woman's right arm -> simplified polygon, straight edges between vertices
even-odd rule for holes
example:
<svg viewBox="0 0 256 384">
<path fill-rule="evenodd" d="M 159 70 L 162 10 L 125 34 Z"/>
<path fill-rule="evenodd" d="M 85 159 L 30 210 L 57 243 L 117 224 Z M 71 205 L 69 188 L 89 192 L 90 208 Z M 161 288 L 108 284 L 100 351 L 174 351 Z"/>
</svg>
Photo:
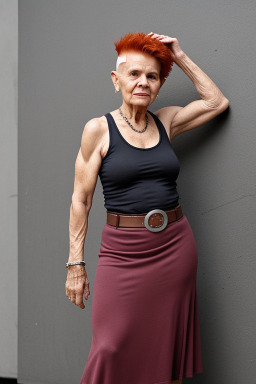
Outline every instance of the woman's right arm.
<svg viewBox="0 0 256 384">
<path fill-rule="evenodd" d="M 68 262 L 80 261 L 84 259 L 84 243 L 88 227 L 88 218 L 91 207 L 99 170 L 102 162 L 101 151 L 101 145 L 102 129 L 100 119 L 96 118 L 91 120 L 85 125 L 81 141 L 81 147 L 78 153 L 75 165 L 75 169 L 74 190 L 72 196 L 72 202 L 70 208 L 69 235 L 70 239 L 70 248 Z M 89 282 L 85 267 L 81 265 L 68 266 L 67 280 L 65 285 L 66 289 L 66 296 L 75 304 L 81 308 L 85 308 L 83 301 L 83 296 L 87 300 L 90 293 L 89 286 Z"/>
</svg>

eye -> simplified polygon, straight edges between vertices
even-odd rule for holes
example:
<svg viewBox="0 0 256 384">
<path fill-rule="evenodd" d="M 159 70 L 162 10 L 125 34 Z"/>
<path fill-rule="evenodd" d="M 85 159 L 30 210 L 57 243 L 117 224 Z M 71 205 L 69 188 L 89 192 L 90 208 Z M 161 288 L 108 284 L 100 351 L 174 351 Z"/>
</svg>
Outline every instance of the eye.
<svg viewBox="0 0 256 384">
<path fill-rule="evenodd" d="M 138 72 L 135 71 L 131 72 L 132 77 L 133 76 L 136 76 L 138 74 L 136 73 Z"/>
<path fill-rule="evenodd" d="M 149 78 L 156 79 L 156 76 L 152 74 L 148 76 Z"/>
</svg>

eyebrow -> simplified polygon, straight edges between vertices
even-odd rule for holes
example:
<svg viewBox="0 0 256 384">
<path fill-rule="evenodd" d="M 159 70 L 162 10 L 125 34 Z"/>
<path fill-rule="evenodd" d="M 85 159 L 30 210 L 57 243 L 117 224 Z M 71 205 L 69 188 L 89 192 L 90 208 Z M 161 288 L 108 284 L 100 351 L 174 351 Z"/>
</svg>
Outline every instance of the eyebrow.
<svg viewBox="0 0 256 384">
<path fill-rule="evenodd" d="M 127 71 L 130 72 L 136 71 L 139 72 L 142 70 L 140 69 L 135 67 L 130 69 Z M 154 74 L 159 75 L 159 73 L 155 71 L 149 71 L 148 74 Z"/>
</svg>

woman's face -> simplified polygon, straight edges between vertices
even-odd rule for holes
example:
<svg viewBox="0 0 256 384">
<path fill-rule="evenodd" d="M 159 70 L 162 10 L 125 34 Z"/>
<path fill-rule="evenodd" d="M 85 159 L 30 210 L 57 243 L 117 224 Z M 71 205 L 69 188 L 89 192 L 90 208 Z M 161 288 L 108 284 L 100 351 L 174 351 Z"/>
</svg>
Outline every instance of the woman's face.
<svg viewBox="0 0 256 384">
<path fill-rule="evenodd" d="M 126 62 L 120 64 L 116 73 L 117 77 L 114 76 L 113 81 L 115 85 L 120 88 L 124 102 L 129 105 L 139 106 L 143 106 L 145 107 L 153 103 L 158 93 L 161 86 L 160 74 L 161 66 L 160 62 L 154 57 L 148 54 L 140 53 L 142 52 L 128 51 L 130 52 L 125 52 L 120 55 L 121 57 L 126 56 Z M 114 80 L 115 77 L 116 83 Z"/>
</svg>

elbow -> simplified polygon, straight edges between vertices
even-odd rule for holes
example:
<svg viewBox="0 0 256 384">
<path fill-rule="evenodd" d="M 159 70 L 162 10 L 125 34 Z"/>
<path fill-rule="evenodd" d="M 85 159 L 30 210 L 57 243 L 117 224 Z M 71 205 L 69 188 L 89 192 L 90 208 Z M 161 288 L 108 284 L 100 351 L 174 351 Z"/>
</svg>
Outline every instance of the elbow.
<svg viewBox="0 0 256 384">
<path fill-rule="evenodd" d="M 219 113 L 220 113 L 227 109 L 229 105 L 229 100 L 224 96 L 220 97 L 220 95 L 217 99 L 217 97 L 207 100 L 204 100 L 204 102 L 205 106 L 209 109 L 214 110 Z"/>
<path fill-rule="evenodd" d="M 219 107 L 220 108 L 222 112 L 228 108 L 230 103 L 228 99 L 225 97 L 221 100 Z"/>
<path fill-rule="evenodd" d="M 229 101 L 226 97 L 222 97 L 222 98 L 218 100 L 212 108 L 216 110 L 219 113 L 221 113 L 225 111 L 229 106 Z"/>
<path fill-rule="evenodd" d="M 83 194 L 79 194 L 73 193 L 72 198 L 72 205 L 77 204 L 81 205 L 89 212 L 91 208 L 92 204 L 92 200 L 91 196 Z"/>
</svg>

